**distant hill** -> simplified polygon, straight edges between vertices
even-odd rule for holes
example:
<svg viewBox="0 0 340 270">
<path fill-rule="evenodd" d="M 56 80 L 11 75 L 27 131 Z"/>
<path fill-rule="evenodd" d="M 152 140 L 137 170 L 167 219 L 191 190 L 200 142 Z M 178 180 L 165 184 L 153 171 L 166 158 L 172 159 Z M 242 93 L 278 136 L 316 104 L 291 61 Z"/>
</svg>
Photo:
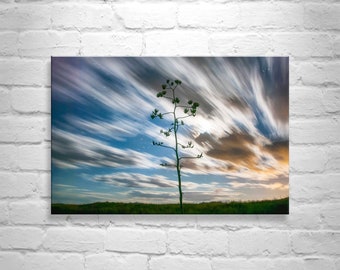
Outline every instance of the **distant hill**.
<svg viewBox="0 0 340 270">
<path fill-rule="evenodd" d="M 51 210 L 52 214 L 180 214 L 179 204 L 154 204 L 132 203 L 104 202 L 96 202 L 98 203 L 84 204 L 52 204 L 52 208 Z M 283 198 L 285 199 L 241 202 L 230 202 L 226 203 L 222 202 L 213 202 L 194 204 L 183 204 L 184 214 L 289 214 L 289 198 Z"/>
</svg>

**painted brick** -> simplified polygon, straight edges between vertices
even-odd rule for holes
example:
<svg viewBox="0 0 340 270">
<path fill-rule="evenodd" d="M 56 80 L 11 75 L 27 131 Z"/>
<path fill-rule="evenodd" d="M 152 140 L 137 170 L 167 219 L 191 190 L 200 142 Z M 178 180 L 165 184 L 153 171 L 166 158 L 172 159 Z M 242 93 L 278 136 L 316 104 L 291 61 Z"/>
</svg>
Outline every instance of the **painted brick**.
<svg viewBox="0 0 340 270">
<path fill-rule="evenodd" d="M 289 237 L 287 232 L 283 231 L 272 231 L 252 230 L 250 231 L 237 231 L 229 233 L 229 251 L 231 256 L 274 256 L 285 255 L 289 253 L 290 251 Z"/>
<path fill-rule="evenodd" d="M 328 154 L 322 146 L 290 146 L 290 166 L 291 172 L 319 172 L 323 171 L 328 163 L 328 158 L 329 160 Z"/>
<path fill-rule="evenodd" d="M 308 230 L 315 229 L 320 229 L 321 219 L 321 215 L 322 211 L 319 204 L 302 204 L 292 200 L 290 202 L 290 213 L 288 217 L 286 218 L 288 225 L 289 228 L 296 229 L 304 229 Z M 274 226 L 273 229 L 275 229 Z"/>
<path fill-rule="evenodd" d="M 208 259 L 203 257 L 193 258 L 182 256 L 170 256 L 166 256 L 156 257 L 152 257 L 149 263 L 150 265 L 150 270 L 174 270 L 172 269 L 181 270 L 191 269 L 200 270 L 210 270 L 211 268 L 210 263 Z"/>
<path fill-rule="evenodd" d="M 302 175 L 292 175 L 290 178 L 290 197 L 299 202 L 305 202 L 309 203 L 312 202 L 317 203 L 331 201 L 335 201 L 340 200 L 340 195 L 338 191 L 340 188 L 340 174 L 306 174 Z"/>
<path fill-rule="evenodd" d="M 3 32 L 1 33 L 0 34 L 0 41 L 1 39 L 0 48 L 0 56 L 12 56 L 17 54 L 18 52 L 18 34 L 15 32 Z"/>
<path fill-rule="evenodd" d="M 94 252 L 98 252 L 103 251 L 104 245 L 104 240 L 106 235 L 105 231 L 100 229 L 81 228 L 65 227 L 60 228 L 49 228 L 46 233 L 46 236 L 43 243 L 44 248 L 50 251 L 65 251 L 84 252 L 89 251 Z"/>
<path fill-rule="evenodd" d="M 44 233 L 41 229 L 33 227 L 0 227 L 0 248 L 5 249 L 20 249 L 37 250 L 39 247 L 41 245 Z"/>
<path fill-rule="evenodd" d="M 338 56 L 339 58 L 340 54 L 340 37 L 336 37 L 338 38 L 335 38 L 334 45 L 333 44 L 334 52 L 335 56 Z"/>
<path fill-rule="evenodd" d="M 305 270 L 304 263 L 302 259 L 288 258 L 290 259 L 277 259 L 273 260 L 265 259 L 258 259 L 250 258 L 252 259 L 232 258 L 217 258 L 212 258 L 212 268 L 215 270 L 231 269 L 248 270 L 252 270 L 261 269 L 265 270 L 284 269 L 288 269 Z"/>
<path fill-rule="evenodd" d="M 304 260 L 304 264 L 305 268 L 304 269 L 312 270 L 325 269 L 327 269 L 334 270 L 339 269 L 335 267 L 334 260 L 325 258 L 307 258 Z"/>
<path fill-rule="evenodd" d="M 297 259 L 288 258 L 286 259 L 280 259 L 272 261 L 269 265 L 270 265 L 270 269 L 294 269 L 309 270 L 326 269 L 335 270 L 333 262 L 329 260 L 322 258 L 315 258 Z"/>
<path fill-rule="evenodd" d="M 340 210 L 339 212 L 340 207 L 340 203 L 334 203 L 330 204 L 325 204 L 321 206 L 322 223 L 325 228 L 328 229 L 339 230 L 340 228 L 339 219 L 340 221 Z"/>
<path fill-rule="evenodd" d="M 300 84 L 301 78 L 301 73 L 300 71 L 301 67 L 296 63 L 297 62 L 291 61 L 289 63 L 289 80 L 290 86 L 295 86 L 299 84 Z"/>
<path fill-rule="evenodd" d="M 0 145 L 0 169 L 12 169 L 15 167 L 17 155 L 17 149 L 15 146 L 11 145 Z"/>
<path fill-rule="evenodd" d="M 251 33 L 239 34 L 221 33 L 217 33 L 211 35 L 209 39 L 209 49 L 213 55 L 219 55 L 223 56 L 228 55 L 248 56 L 259 55 L 267 55 L 270 51 L 271 44 L 269 35 L 263 34 Z M 252 46 L 256 43 L 256 47 Z"/>
<path fill-rule="evenodd" d="M 145 253 L 160 254 L 164 254 L 166 250 L 166 235 L 164 231 L 160 230 L 155 230 L 151 229 L 149 230 L 114 228 L 109 228 L 107 231 L 107 236 L 105 244 L 106 250 L 120 252 L 134 252 Z"/>
<path fill-rule="evenodd" d="M 197 254 L 204 255 L 225 255 L 227 252 L 228 241 L 226 232 L 221 230 L 220 231 L 216 230 L 205 231 L 197 230 L 170 230 L 168 233 L 168 246 L 170 253 L 179 254 L 184 254 L 193 255 Z"/>
<path fill-rule="evenodd" d="M 166 215 L 162 216 L 154 215 L 136 215 L 131 222 L 133 222 L 137 225 L 143 226 L 158 227 L 166 227 L 187 228 L 192 228 L 195 226 L 196 222 L 196 216 L 194 215 L 183 215 L 185 216 L 177 215 Z M 116 223 L 116 218 L 115 218 L 111 220 L 115 224 L 120 225 L 125 223 Z M 123 221 L 128 221 L 125 217 Z"/>
<path fill-rule="evenodd" d="M 46 173 L 39 173 L 39 174 L 37 178 L 37 191 L 39 195 L 43 198 L 50 198 L 51 196 L 51 176 L 50 172 Z"/>
<path fill-rule="evenodd" d="M 132 255 L 118 254 L 120 255 L 109 253 L 101 253 L 99 254 L 95 254 L 86 256 L 85 259 L 86 260 L 85 267 L 86 270 L 101 270 L 112 269 L 113 265 L 115 270 L 130 270 L 137 269 L 144 270 L 148 269 L 148 257 L 145 255 L 135 254 L 137 255 Z"/>
<path fill-rule="evenodd" d="M 315 63 L 311 62 L 302 63 L 300 67 L 301 77 L 303 84 L 308 85 L 340 85 L 340 78 L 338 75 L 340 72 L 340 62 Z"/>
<path fill-rule="evenodd" d="M 339 269 L 340 267 L 340 259 L 336 259 L 335 262 L 335 269 Z"/>
<path fill-rule="evenodd" d="M 44 129 L 43 123 L 40 118 L 15 117 L 0 117 L 0 131 L 1 135 L 0 142 L 25 142 L 36 143 L 41 142 Z"/>
<path fill-rule="evenodd" d="M 23 266 L 24 262 L 24 259 L 22 255 L 18 252 L 0 252 L 0 268 L 2 269 L 6 269 L 21 270 Z"/>
<path fill-rule="evenodd" d="M 290 87 L 290 115 L 305 116 L 318 116 L 325 113 L 323 106 L 323 92 L 321 88 L 302 87 Z"/>
<path fill-rule="evenodd" d="M 70 224 L 78 226 L 82 226 L 95 227 L 99 225 L 98 221 L 98 217 L 95 217 L 95 218 L 91 215 L 73 215 L 69 217 L 68 218 L 67 220 Z M 56 216 L 58 216 L 57 214 Z"/>
<path fill-rule="evenodd" d="M 272 260 L 266 265 L 264 269 L 268 269 L 267 268 L 271 270 L 278 269 L 290 269 L 303 270 L 307 270 L 305 262 L 301 259 L 295 258 L 291 258 L 283 259 L 279 258 L 279 259 Z"/>
<path fill-rule="evenodd" d="M 238 5 L 231 3 L 219 4 L 199 3 L 189 4 L 183 4 L 179 6 L 178 16 L 178 20 L 179 26 L 184 27 L 210 27 L 231 28 L 235 28 L 239 23 L 240 9 Z"/>
<path fill-rule="evenodd" d="M 208 36 L 205 32 L 193 31 L 181 31 L 176 30 L 172 31 L 163 32 L 157 31 L 153 31 L 145 34 L 145 55 L 167 56 L 186 55 L 186 56 L 205 55 L 209 55 L 208 48 Z"/>
<path fill-rule="evenodd" d="M 4 59 L 0 59 L 0 84 L 11 85 L 43 85 L 48 83 L 48 72 L 46 69 L 46 63 L 42 61 L 36 60 L 24 60 L 10 59 L 12 60 Z"/>
<path fill-rule="evenodd" d="M 276 230 L 280 229 L 285 230 L 295 229 L 302 230 L 304 229 L 309 230 L 313 229 L 315 230 L 320 229 L 321 225 L 321 209 L 320 205 L 316 204 L 306 204 L 303 202 L 297 202 L 291 199 L 289 203 L 290 209 L 289 215 L 285 216 L 276 215 L 260 217 L 258 219 L 258 227 L 264 229 L 269 229 Z"/>
<path fill-rule="evenodd" d="M 273 44 L 274 52 L 273 50 L 274 55 L 292 56 L 295 58 L 322 57 L 332 57 L 332 40 L 331 36 L 327 34 L 321 34 L 295 32 L 291 33 L 284 32 L 286 33 L 276 33 L 272 35 Z"/>
<path fill-rule="evenodd" d="M 34 112 L 51 113 L 51 90 L 47 88 L 18 87 L 14 87 L 11 91 L 10 95 L 12 108 L 16 111 L 22 113 L 36 113 Z"/>
<path fill-rule="evenodd" d="M 112 18 L 114 14 L 110 6 L 106 4 L 89 4 L 85 3 L 79 4 L 74 4 L 54 4 L 52 7 L 52 27 L 56 29 L 63 29 L 61 30 L 70 29 L 88 28 L 99 29 L 110 29 L 112 25 Z"/>
<path fill-rule="evenodd" d="M 9 113 L 11 109 L 10 97 L 10 93 L 6 88 L 2 87 L 0 87 L 0 114 L 5 113 Z"/>
<path fill-rule="evenodd" d="M 235 1 L 187 1 L 183 2 L 139 1 L 132 3 L 121 1 L 58 1 L 0 0 L 0 133 L 0 269 L 67 269 L 71 266 L 76 269 L 223 269 L 327 269 L 334 270 L 340 268 L 339 252 L 340 144 L 337 134 L 340 109 L 340 61 L 339 15 L 340 4 L 335 1 Z M 133 56 L 146 55 L 166 56 L 239 55 L 290 55 L 290 169 L 290 215 L 286 216 L 195 216 L 84 216 L 50 215 L 50 125 L 50 59 L 51 55 Z"/>
<path fill-rule="evenodd" d="M 340 88 L 335 88 L 305 87 L 290 87 L 290 116 L 317 116 L 333 114 L 340 112 Z"/>
<path fill-rule="evenodd" d="M 340 11 L 340 4 L 335 3 L 331 5 L 321 4 L 309 4 L 305 6 L 304 19 L 304 25 L 306 29 L 311 29 L 334 30 L 340 30 L 340 23 L 338 18 Z"/>
<path fill-rule="evenodd" d="M 23 266 L 23 270 L 40 269 L 60 270 L 72 268 L 74 270 L 84 270 L 84 257 L 80 254 L 75 254 L 41 253 L 27 253 L 24 258 L 25 261 Z"/>
<path fill-rule="evenodd" d="M 46 29 L 50 27 L 50 21 L 51 17 L 50 13 L 51 13 L 49 5 L 41 5 L 31 4 L 29 5 L 0 5 L 0 29 L 8 30 L 11 29 L 15 30 L 16 29 Z"/>
<path fill-rule="evenodd" d="M 338 146 L 331 146 L 327 147 L 327 155 L 328 159 L 325 167 L 327 171 L 336 172 L 340 171 L 340 147 Z"/>
<path fill-rule="evenodd" d="M 8 223 L 8 203 L 5 201 L 0 201 L 0 224 L 4 224 Z"/>
<path fill-rule="evenodd" d="M 215 228 L 218 229 L 224 229 L 228 231 L 232 231 L 242 229 L 248 229 L 259 226 L 258 225 L 258 217 L 254 215 L 245 215 L 240 218 L 240 216 L 236 215 L 229 215 L 231 216 L 221 215 L 214 216 L 206 215 L 197 215 L 197 224 L 199 228 L 204 229 L 208 228 L 211 229 Z"/>
<path fill-rule="evenodd" d="M 339 113 L 340 111 L 340 88 L 332 89 L 328 89 L 330 88 L 324 90 L 324 96 L 322 100 L 324 109 L 327 113 Z"/>
<path fill-rule="evenodd" d="M 50 170 L 50 154 L 51 149 L 46 146 L 36 145 L 26 145 L 24 146 L 20 146 L 17 150 L 18 154 L 17 161 L 17 165 L 20 169 L 31 170 Z"/>
<path fill-rule="evenodd" d="M 118 56 L 127 56 L 125 55 L 133 56 L 140 55 L 142 51 L 142 35 L 134 33 L 135 34 L 123 33 L 84 33 L 82 36 L 82 46 L 81 53 L 82 55 L 97 56 L 111 56 L 109 55 Z"/>
<path fill-rule="evenodd" d="M 138 215 L 125 215 L 121 214 L 123 215 L 100 215 L 98 216 L 98 220 L 99 224 L 101 224 L 105 226 L 122 227 L 128 228 L 130 227 L 134 227 L 135 225 L 135 217 L 137 216 L 137 220 L 139 216 Z"/>
<path fill-rule="evenodd" d="M 4 172 L 0 172 L 0 198 L 19 198 L 31 196 L 34 196 L 36 191 L 37 180 L 39 176 L 34 173 L 20 173 Z M 12 187 L 21 187 L 16 189 Z"/>
<path fill-rule="evenodd" d="M 78 55 L 80 47 L 80 36 L 79 32 L 74 32 L 70 31 L 66 32 L 58 31 L 28 31 L 21 34 L 19 38 L 20 47 L 19 52 L 20 55 L 26 57 L 39 57 L 62 56 L 74 56 Z"/>
<path fill-rule="evenodd" d="M 20 200 L 21 201 L 14 202 L 9 204 L 9 217 L 12 224 L 24 225 L 45 224 L 47 223 L 47 219 L 50 213 L 47 203 L 42 201 Z"/>
<path fill-rule="evenodd" d="M 47 116 L 45 115 L 40 118 L 42 118 L 43 132 L 43 138 L 44 142 L 50 143 L 51 141 L 51 120 L 50 116 Z"/>
<path fill-rule="evenodd" d="M 42 86 L 43 84 L 43 86 L 51 88 L 51 62 L 49 61 L 45 61 L 47 62 L 44 62 L 43 72 L 42 77 L 42 79 L 44 79 Z"/>
<path fill-rule="evenodd" d="M 176 15 L 177 7 L 175 3 L 139 3 L 136 2 L 132 3 L 128 3 L 120 4 L 116 5 L 116 10 L 117 14 L 123 21 L 125 27 L 133 29 L 138 28 L 165 28 L 163 29 L 173 28 L 176 24 Z"/>
<path fill-rule="evenodd" d="M 292 247 L 293 252 L 297 254 L 304 255 L 308 254 L 329 255 L 340 255 L 339 243 L 340 244 L 340 232 L 333 232 L 321 231 L 319 232 L 296 232 L 291 235 Z"/>
<path fill-rule="evenodd" d="M 296 144 L 301 144 L 314 143 L 318 144 L 327 143 L 340 143 L 340 138 L 339 134 L 340 130 L 340 118 L 334 118 L 321 119 L 295 120 L 290 121 L 290 141 Z"/>
<path fill-rule="evenodd" d="M 299 4 L 281 1 L 279 2 L 246 2 L 240 4 L 240 22 L 239 27 L 248 29 L 251 28 L 276 29 L 298 29 L 302 27 L 303 23 L 303 12 L 304 14 L 303 6 Z"/>
</svg>

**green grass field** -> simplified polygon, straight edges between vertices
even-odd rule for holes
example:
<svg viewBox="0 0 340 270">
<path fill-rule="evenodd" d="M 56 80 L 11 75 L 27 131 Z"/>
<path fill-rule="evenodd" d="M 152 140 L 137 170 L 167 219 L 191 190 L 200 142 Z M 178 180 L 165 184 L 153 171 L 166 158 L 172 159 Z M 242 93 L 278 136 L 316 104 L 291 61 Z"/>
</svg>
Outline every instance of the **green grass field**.
<svg viewBox="0 0 340 270">
<path fill-rule="evenodd" d="M 52 204 L 52 214 L 180 214 L 179 204 L 154 204 L 132 203 L 99 202 L 98 203 L 75 205 L 77 204 Z M 195 204 L 183 204 L 184 214 L 289 214 L 289 198 L 283 198 L 285 199 L 259 201 L 241 202 L 232 202 L 226 203 L 218 202 L 214 202 Z"/>
</svg>

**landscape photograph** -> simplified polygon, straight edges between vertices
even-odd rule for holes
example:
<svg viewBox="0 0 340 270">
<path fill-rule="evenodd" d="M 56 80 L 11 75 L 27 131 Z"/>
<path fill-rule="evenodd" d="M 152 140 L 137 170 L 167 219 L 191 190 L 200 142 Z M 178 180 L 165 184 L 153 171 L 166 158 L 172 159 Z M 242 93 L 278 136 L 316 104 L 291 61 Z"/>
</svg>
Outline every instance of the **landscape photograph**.
<svg viewBox="0 0 340 270">
<path fill-rule="evenodd" d="M 51 126 L 52 147 L 51 154 L 51 214 L 289 214 L 289 57 L 52 57 Z"/>
</svg>

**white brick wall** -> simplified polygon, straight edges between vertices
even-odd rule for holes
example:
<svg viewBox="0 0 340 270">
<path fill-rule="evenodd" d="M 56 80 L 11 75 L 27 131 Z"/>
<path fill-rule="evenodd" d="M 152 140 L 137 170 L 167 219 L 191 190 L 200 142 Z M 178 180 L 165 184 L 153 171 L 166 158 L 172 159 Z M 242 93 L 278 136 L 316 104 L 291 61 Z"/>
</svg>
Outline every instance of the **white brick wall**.
<svg viewBox="0 0 340 270">
<path fill-rule="evenodd" d="M 76 270 L 125 269 L 159 270 L 202 269 L 326 269 L 335 270 L 340 268 L 340 116 L 340 3 L 334 0 L 314 1 L 241 1 L 237 0 L 195 1 L 97 1 L 91 0 L 51 1 L 0 0 L 0 269 L 72 269 Z M 290 55 L 290 216 L 66 216 L 50 216 L 50 57 L 61 55 L 103 56 L 146 55 L 169 56 L 192 55 Z"/>
</svg>

